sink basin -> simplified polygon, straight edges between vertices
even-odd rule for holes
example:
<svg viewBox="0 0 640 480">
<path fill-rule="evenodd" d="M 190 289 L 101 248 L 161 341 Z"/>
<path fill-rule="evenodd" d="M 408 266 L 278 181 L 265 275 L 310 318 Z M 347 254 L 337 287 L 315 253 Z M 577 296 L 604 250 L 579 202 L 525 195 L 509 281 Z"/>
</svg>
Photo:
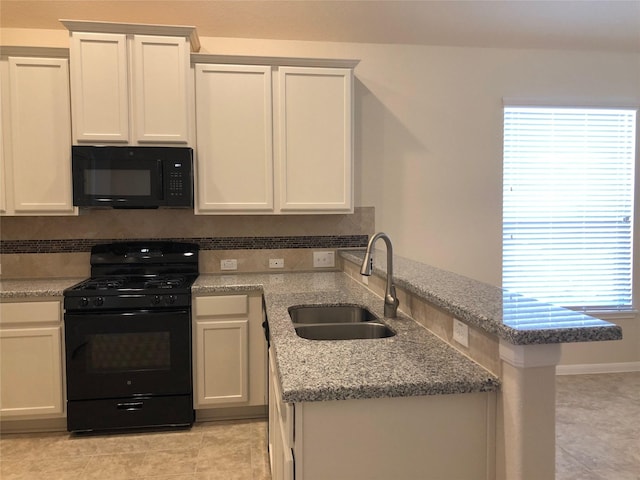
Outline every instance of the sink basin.
<svg viewBox="0 0 640 480">
<path fill-rule="evenodd" d="M 295 328 L 297 335 L 303 338 L 313 340 L 343 340 L 366 339 L 376 339 L 394 336 L 395 332 L 385 325 L 377 322 L 368 322 L 366 323 L 350 323 L 328 324 L 298 325 Z"/>
<path fill-rule="evenodd" d="M 344 323 L 354 323 L 367 322 L 373 320 L 377 320 L 377 317 L 367 309 L 363 307 L 350 305 L 336 305 L 334 306 L 306 306 L 290 307 L 289 313 L 294 324 L 305 324 Z"/>
</svg>

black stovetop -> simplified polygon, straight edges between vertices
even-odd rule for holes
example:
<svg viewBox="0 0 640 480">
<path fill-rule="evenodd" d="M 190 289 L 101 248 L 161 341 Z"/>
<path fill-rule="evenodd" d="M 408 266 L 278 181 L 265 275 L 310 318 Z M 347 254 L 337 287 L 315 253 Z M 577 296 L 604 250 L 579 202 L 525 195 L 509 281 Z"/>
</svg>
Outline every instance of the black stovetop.
<svg viewBox="0 0 640 480">
<path fill-rule="evenodd" d="M 191 286 L 198 275 L 198 266 L 199 248 L 196 244 L 180 242 L 154 241 L 134 241 L 95 245 L 91 250 L 91 277 L 69 288 L 64 291 L 66 310 L 91 311 L 122 309 L 163 308 L 191 305 L 190 296 Z"/>
</svg>

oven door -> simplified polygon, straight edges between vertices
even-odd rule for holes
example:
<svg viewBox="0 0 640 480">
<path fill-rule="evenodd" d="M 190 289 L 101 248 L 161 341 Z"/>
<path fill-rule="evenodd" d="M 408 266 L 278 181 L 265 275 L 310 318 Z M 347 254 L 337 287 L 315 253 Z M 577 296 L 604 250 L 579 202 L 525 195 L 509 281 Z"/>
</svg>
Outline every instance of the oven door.
<svg viewBox="0 0 640 480">
<path fill-rule="evenodd" d="M 67 400 L 79 400 L 123 397 L 192 394 L 191 326 L 190 309 L 167 311 L 146 310 L 127 313 L 65 313 L 65 338 L 67 382 Z"/>
</svg>

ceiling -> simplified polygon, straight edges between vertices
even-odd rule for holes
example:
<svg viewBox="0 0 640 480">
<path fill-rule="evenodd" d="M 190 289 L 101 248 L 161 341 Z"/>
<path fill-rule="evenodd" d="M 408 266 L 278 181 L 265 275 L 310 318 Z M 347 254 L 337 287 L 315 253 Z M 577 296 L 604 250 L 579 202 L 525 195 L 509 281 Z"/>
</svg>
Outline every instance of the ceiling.
<svg viewBox="0 0 640 480">
<path fill-rule="evenodd" d="M 355 0 L 172 0 L 168 1 L 130 0 L 0 0 L 0 28 L 64 29 L 57 19 L 91 20 L 113 22 L 162 24 L 196 26 L 199 36 L 323 41 L 494 47 L 576 49 L 640 52 L 640 0 Z"/>
</svg>

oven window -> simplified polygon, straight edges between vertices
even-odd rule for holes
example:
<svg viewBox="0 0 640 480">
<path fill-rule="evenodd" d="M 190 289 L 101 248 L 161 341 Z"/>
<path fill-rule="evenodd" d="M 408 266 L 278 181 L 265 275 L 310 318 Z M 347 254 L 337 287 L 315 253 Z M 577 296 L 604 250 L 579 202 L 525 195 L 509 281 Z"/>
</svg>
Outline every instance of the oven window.
<svg viewBox="0 0 640 480">
<path fill-rule="evenodd" d="M 170 345 L 170 332 L 139 332 L 137 333 L 102 334 L 91 335 L 89 362 L 88 368 L 91 373 L 107 373 L 123 371 L 162 370 L 169 370 L 171 362 Z"/>
<path fill-rule="evenodd" d="M 120 196 L 149 196 L 151 193 L 151 172 L 147 169 L 88 169 L 84 171 L 85 193 L 89 195 Z"/>
</svg>

